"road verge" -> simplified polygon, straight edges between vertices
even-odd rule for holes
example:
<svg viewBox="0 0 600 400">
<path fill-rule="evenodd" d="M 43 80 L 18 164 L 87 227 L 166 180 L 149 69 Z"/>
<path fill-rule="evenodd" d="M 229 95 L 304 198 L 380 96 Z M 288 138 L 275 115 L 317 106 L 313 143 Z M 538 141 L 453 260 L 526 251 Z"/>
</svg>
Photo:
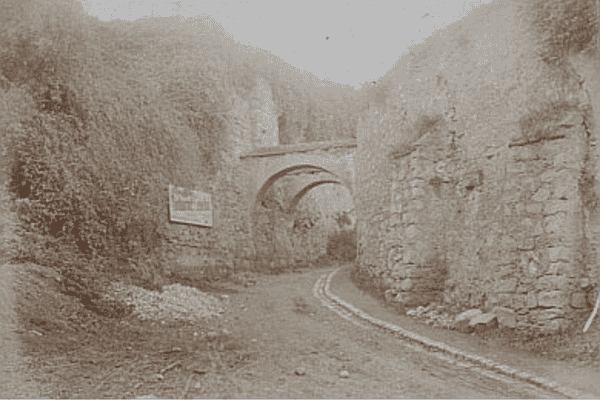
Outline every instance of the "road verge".
<svg viewBox="0 0 600 400">
<path fill-rule="evenodd" d="M 346 319 L 357 319 L 361 321 L 352 321 L 360 325 L 369 325 L 393 334 L 410 343 L 415 344 L 431 352 L 448 356 L 458 361 L 469 363 L 494 373 L 513 379 L 528 383 L 567 398 L 597 398 L 595 396 L 582 392 L 573 388 L 567 387 L 551 380 L 505 365 L 501 364 L 489 359 L 457 349 L 444 343 L 432 340 L 424 336 L 409 331 L 401 327 L 373 317 L 332 293 L 330 289 L 331 281 L 340 268 L 322 276 L 317 282 L 313 291 L 316 297 L 323 302 L 329 302 L 331 306 L 325 304 Z"/>
</svg>

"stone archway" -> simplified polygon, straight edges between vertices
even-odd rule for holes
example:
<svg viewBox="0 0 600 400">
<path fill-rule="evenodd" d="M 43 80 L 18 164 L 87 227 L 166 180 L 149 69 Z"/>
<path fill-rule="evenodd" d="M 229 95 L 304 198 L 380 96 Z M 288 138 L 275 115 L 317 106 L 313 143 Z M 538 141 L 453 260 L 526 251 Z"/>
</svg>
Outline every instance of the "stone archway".
<svg viewBox="0 0 600 400">
<path fill-rule="evenodd" d="M 276 173 L 272 177 L 268 178 L 258 192 L 252 211 L 252 234 L 255 250 L 259 263 L 270 268 L 285 268 L 296 263 L 308 264 L 324 253 L 328 230 L 326 217 L 321 204 L 312 204 L 309 212 L 305 209 L 302 215 L 295 212 L 298 204 L 311 190 L 329 184 L 346 188 L 343 182 L 334 174 L 324 169 L 311 166 L 302 165 L 289 167 Z M 298 249 L 299 244 L 305 247 L 310 241 L 313 245 L 306 249 Z M 317 240 L 310 235 L 322 238 Z M 347 188 L 346 193 L 351 193 Z"/>
<path fill-rule="evenodd" d="M 288 262 L 291 256 L 288 250 L 292 246 L 289 240 L 294 227 L 293 211 L 301 200 L 314 189 L 329 184 L 333 184 L 346 188 L 350 197 L 354 189 L 354 155 L 357 144 L 355 140 L 344 141 L 307 143 L 259 148 L 240 155 L 240 181 L 246 200 L 246 213 L 248 217 L 250 235 L 254 244 L 256 259 L 259 265 L 266 263 L 273 266 Z"/>
</svg>

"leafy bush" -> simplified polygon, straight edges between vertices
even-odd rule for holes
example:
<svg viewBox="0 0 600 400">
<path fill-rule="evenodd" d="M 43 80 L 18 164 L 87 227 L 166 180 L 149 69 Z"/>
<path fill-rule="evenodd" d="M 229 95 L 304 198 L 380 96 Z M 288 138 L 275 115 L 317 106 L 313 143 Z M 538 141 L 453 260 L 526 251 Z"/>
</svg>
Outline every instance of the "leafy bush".
<svg viewBox="0 0 600 400">
<path fill-rule="evenodd" d="M 53 2 L 33 2 L 25 7 L 17 2 L 6 2 L 1 5 L 4 25 L 0 37 L 4 45 L 0 51 L 0 74 L 3 82 L 0 97 L 13 118 L 3 125 L 2 138 L 3 169 L 9 177 L 9 186 L 20 222 L 19 233 L 22 239 L 18 256 L 66 270 L 92 264 L 97 269 L 109 268 L 123 272 L 125 264 L 136 274 L 149 279 L 159 273 L 162 263 L 168 198 L 165 189 L 169 183 L 191 185 L 193 181 L 186 169 L 196 160 L 197 169 L 213 174 L 219 169 L 220 139 L 228 110 L 227 95 L 228 81 L 216 79 L 201 69 L 189 70 L 190 60 L 165 67 L 161 58 L 143 54 L 160 35 L 136 36 L 137 31 L 117 30 L 84 15 L 75 1 Z M 9 105 L 9 99 L 20 96 L 22 101 Z"/>
<path fill-rule="evenodd" d="M 198 183 L 198 175 L 208 185 L 222 167 L 223 140 L 231 115 L 234 94 L 247 98 L 253 87 L 259 68 L 231 58 L 228 49 L 206 39 L 225 32 L 216 30 L 203 35 L 202 28 L 213 29 L 201 18 L 183 22 L 177 27 L 155 20 L 105 23 L 86 15 L 78 0 L 0 2 L 0 125 L 1 169 L 18 217 L 19 257 L 55 267 L 72 276 L 74 268 L 89 277 L 99 273 L 126 274 L 150 286 L 160 286 L 168 246 L 167 231 L 168 184 L 191 187 Z M 305 104 L 319 104 L 309 92 L 284 85 L 285 78 L 273 70 L 268 76 L 276 101 L 290 126 L 301 126 L 306 121 Z M 332 119 L 335 108 L 329 107 L 320 119 L 332 122 L 320 125 L 323 133 L 334 126 L 337 137 L 347 136 L 352 124 L 349 110 L 342 110 Z M 315 135 L 314 140 L 325 140 L 335 137 Z M 195 25 L 201 31 L 196 33 L 185 30 Z M 317 125 L 316 112 L 311 124 Z"/>
<path fill-rule="evenodd" d="M 327 255 L 334 259 L 345 261 L 355 261 L 357 254 L 357 236 L 355 230 L 341 230 L 329 236 L 327 244 Z"/>
<path fill-rule="evenodd" d="M 547 60 L 561 59 L 569 53 L 578 52 L 594 46 L 598 36 L 598 15 L 599 11 L 596 0 L 532 0 L 526 10 L 526 14 L 530 19 L 539 36 L 539 39 L 543 46 L 543 57 Z"/>
<path fill-rule="evenodd" d="M 18 230 L 19 222 L 12 202 L 13 198 L 10 192 L 9 182 L 10 178 L 11 164 L 9 155 L 8 138 L 7 132 L 18 127 L 21 119 L 31 113 L 32 104 L 26 92 L 18 88 L 12 88 L 4 82 L 3 86 L 0 81 L 0 128 L 0 162 L 0 257 L 12 257 L 19 241 Z"/>
</svg>

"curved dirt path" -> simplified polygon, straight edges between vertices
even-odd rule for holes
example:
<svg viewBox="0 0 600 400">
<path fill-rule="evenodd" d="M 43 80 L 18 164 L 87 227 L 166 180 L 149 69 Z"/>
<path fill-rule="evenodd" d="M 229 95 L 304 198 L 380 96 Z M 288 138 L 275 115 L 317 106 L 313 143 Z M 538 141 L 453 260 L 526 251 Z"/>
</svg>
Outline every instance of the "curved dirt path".
<svg viewBox="0 0 600 400">
<path fill-rule="evenodd" d="M 342 317 L 360 326 L 378 329 L 385 333 L 394 335 L 405 346 L 429 353 L 461 368 L 467 368 L 497 380 L 511 382 L 515 385 L 524 383 L 533 385 L 547 392 L 549 396 L 558 396 L 568 398 L 598 398 L 598 387 L 595 383 L 599 372 L 592 368 L 580 369 L 562 362 L 540 359 L 538 355 L 506 347 L 506 343 L 487 343 L 482 347 L 481 338 L 452 331 L 435 329 L 416 323 L 410 318 L 401 316 L 378 303 L 379 301 L 364 293 L 354 285 L 349 277 L 350 268 L 340 268 L 322 276 L 315 285 L 314 294 L 327 307 Z M 336 294 L 331 290 L 334 286 Z M 363 307 L 372 314 L 365 312 Z"/>
<path fill-rule="evenodd" d="M 81 345 L 67 354 L 61 351 L 40 357 L 37 375 L 52 370 L 51 377 L 36 376 L 37 383 L 27 382 L 13 324 L 2 324 L 0 357 L 9 361 L 10 369 L 3 368 L 0 377 L 0 397 L 41 398 L 40 393 L 54 393 L 53 397 L 114 398 L 138 398 L 145 395 L 160 398 L 499 398 L 559 398 L 564 397 L 530 384 L 498 375 L 466 363 L 458 363 L 414 346 L 407 345 L 396 337 L 346 315 L 348 319 L 343 318 L 331 309 L 332 304 L 319 294 L 319 284 L 331 270 L 322 269 L 271 276 L 258 276 L 256 286 L 222 285 L 222 293 L 229 296 L 229 310 L 216 321 L 215 327 L 161 328 L 139 323 L 124 330 L 125 336 L 119 336 L 117 328 L 92 336 L 81 336 L 77 342 Z M 2 321 L 15 320 L 11 308 L 5 306 L 15 301 L 9 282 L 16 273 L 12 269 L 2 266 L 2 311 Z M 199 339 L 194 331 L 223 329 L 228 330 L 218 339 Z M 169 371 L 157 380 L 153 380 L 159 370 Z M 50 343 L 55 339 L 48 331 L 43 337 Z M 344 300 L 355 301 L 352 296 L 343 296 Z M 35 343 L 43 345 L 36 336 Z"/>
<path fill-rule="evenodd" d="M 244 289 L 232 297 L 233 310 L 230 315 L 235 335 L 246 340 L 251 350 L 257 355 L 252 362 L 228 377 L 219 390 L 215 390 L 209 375 L 199 379 L 189 393 L 191 397 L 269 398 L 462 398 L 537 398 L 560 397 L 532 385 L 474 370 L 471 366 L 453 364 L 427 352 L 404 345 L 396 338 L 372 328 L 366 328 L 343 318 L 326 307 L 312 294 L 316 283 L 325 271 L 319 270 L 302 273 L 260 277 L 255 287 Z M 342 377 L 342 371 L 347 371 L 349 377 Z"/>
</svg>

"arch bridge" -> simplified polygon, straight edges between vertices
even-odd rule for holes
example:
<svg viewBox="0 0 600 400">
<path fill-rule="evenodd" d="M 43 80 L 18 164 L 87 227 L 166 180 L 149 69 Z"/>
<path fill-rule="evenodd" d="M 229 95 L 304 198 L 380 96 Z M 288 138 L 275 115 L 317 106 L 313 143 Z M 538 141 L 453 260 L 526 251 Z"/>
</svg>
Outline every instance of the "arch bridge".
<svg viewBox="0 0 600 400">
<path fill-rule="evenodd" d="M 295 175 L 300 178 L 295 180 L 293 192 L 295 192 L 288 200 L 287 210 L 291 211 L 303 195 L 312 188 L 325 183 L 335 183 L 343 185 L 354 193 L 354 157 L 357 144 L 355 139 L 345 141 L 315 142 L 292 145 L 282 145 L 255 149 L 240 156 L 243 173 L 247 204 L 247 211 L 251 213 L 255 205 L 263 199 L 268 189 L 279 179 L 285 176 Z"/>
<path fill-rule="evenodd" d="M 243 180 L 242 185 L 246 200 L 245 211 L 250 218 L 253 241 L 256 249 L 258 239 L 255 221 L 255 217 L 260 205 L 269 208 L 265 205 L 269 200 L 269 189 L 279 181 L 286 182 L 285 196 L 278 208 L 290 218 L 295 207 L 302 197 L 311 189 L 323 184 L 333 183 L 342 185 L 348 189 L 350 193 L 354 193 L 355 179 L 355 172 L 354 161 L 357 144 L 356 140 L 346 140 L 344 141 L 315 142 L 292 145 L 282 145 L 255 149 L 240 155 L 240 165 L 242 169 L 240 176 Z M 279 240 L 274 236 L 273 241 Z"/>
</svg>

